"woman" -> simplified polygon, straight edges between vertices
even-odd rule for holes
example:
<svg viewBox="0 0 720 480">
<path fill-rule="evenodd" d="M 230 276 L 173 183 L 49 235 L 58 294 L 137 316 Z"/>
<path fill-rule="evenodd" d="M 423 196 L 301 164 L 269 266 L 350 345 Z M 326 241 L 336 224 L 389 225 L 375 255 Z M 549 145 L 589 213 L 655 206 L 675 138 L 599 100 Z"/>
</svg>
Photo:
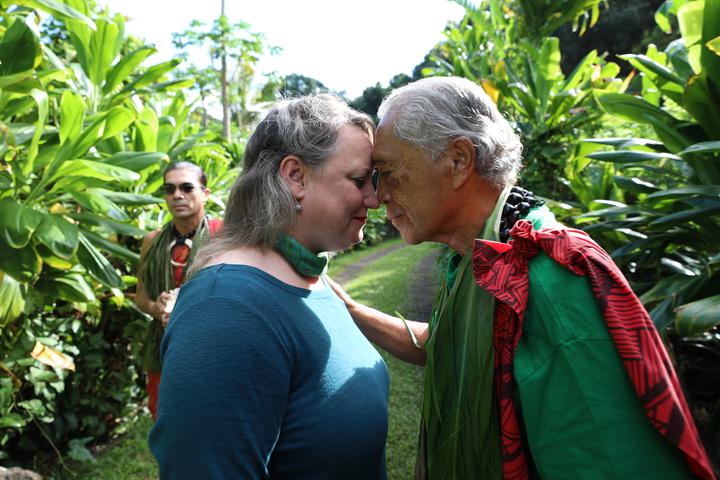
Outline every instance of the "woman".
<svg viewBox="0 0 720 480">
<path fill-rule="evenodd" d="M 150 446 L 158 461 L 162 478 L 378 479 L 386 477 L 384 454 L 387 426 L 388 375 L 383 360 L 355 326 L 344 305 L 321 279 L 328 259 L 319 253 L 343 249 L 361 240 L 368 209 L 379 206 L 371 181 L 372 120 L 328 94 L 280 101 L 260 123 L 245 149 L 245 168 L 232 189 L 221 232 L 197 254 L 191 280 L 181 290 L 162 343 L 163 367 L 157 422 L 150 435 Z"/>
</svg>

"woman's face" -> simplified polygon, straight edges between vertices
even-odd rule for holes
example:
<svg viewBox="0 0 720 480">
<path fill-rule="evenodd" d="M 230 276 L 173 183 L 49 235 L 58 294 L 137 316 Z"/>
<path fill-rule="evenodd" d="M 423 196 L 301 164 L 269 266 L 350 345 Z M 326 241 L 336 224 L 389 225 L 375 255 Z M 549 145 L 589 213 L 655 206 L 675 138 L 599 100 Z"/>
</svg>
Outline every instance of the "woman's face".
<svg viewBox="0 0 720 480">
<path fill-rule="evenodd" d="M 356 127 L 347 125 L 341 128 L 338 138 L 338 150 L 323 165 L 308 175 L 304 198 L 301 200 L 302 208 L 297 224 L 292 233 L 298 241 L 314 252 L 343 250 L 363 239 L 362 230 L 366 222 L 369 209 L 377 208 L 379 203 L 371 181 L 373 169 L 371 160 L 372 144 L 367 134 Z"/>
</svg>

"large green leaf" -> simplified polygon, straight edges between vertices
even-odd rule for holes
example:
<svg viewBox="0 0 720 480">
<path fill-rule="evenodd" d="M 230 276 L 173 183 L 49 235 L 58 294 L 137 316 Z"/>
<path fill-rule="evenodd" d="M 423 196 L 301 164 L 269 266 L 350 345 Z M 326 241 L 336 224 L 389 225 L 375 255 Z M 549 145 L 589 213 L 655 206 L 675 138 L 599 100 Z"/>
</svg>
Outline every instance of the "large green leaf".
<svg viewBox="0 0 720 480">
<path fill-rule="evenodd" d="M 77 53 L 77 60 L 85 74 L 89 77 L 90 64 L 89 63 L 92 55 L 90 51 L 90 42 L 92 34 L 96 27 L 93 21 L 86 22 L 68 19 L 65 22 L 68 35 Z M 89 4 L 83 0 L 64 0 L 68 5 L 85 15 L 90 15 Z"/>
<path fill-rule="evenodd" d="M 195 84 L 195 78 L 184 78 L 182 79 L 178 79 L 155 83 L 148 87 L 151 91 L 162 92 L 168 92 L 182 90 L 190 88 Z"/>
<path fill-rule="evenodd" d="M 41 87 L 40 83 L 33 77 L 33 73 L 32 69 L 27 71 L 5 76 L 0 76 L 0 89 L 23 92 L 31 90 L 33 88 Z M 6 109 L 2 112 L 7 119 L 14 114 Z"/>
<path fill-rule="evenodd" d="M 608 161 L 618 163 L 634 163 L 647 161 L 667 159 L 674 160 L 682 160 L 681 157 L 667 153 L 660 153 L 631 150 L 618 150 L 614 151 L 610 151 L 594 152 L 586 156 L 595 160 Z"/>
<path fill-rule="evenodd" d="M 647 199 L 652 200 L 672 198 L 681 198 L 698 195 L 720 198 L 720 185 L 711 185 L 707 186 L 694 186 L 670 189 L 665 190 L 648 195 Z"/>
<path fill-rule="evenodd" d="M 708 49 L 718 55 L 720 55 L 720 36 L 717 37 L 707 42 L 706 45 Z"/>
<path fill-rule="evenodd" d="M 693 70 L 696 74 L 702 71 L 701 59 L 702 47 L 703 12 L 704 2 L 700 1 L 694 1 L 684 4 L 678 11 L 677 16 L 680 29 L 687 51 L 688 60 Z"/>
<path fill-rule="evenodd" d="M 703 208 L 684 210 L 668 215 L 661 217 L 650 222 L 650 225 L 655 226 L 668 226 L 676 224 L 684 224 L 692 220 L 701 220 L 720 212 L 720 205 L 714 206 Z"/>
<path fill-rule="evenodd" d="M 685 107 L 688 110 L 711 139 L 716 139 L 720 138 L 720 93 L 717 89 L 720 83 L 713 83 L 707 72 L 704 71 L 699 74 L 690 78 L 685 93 Z"/>
<path fill-rule="evenodd" d="M 567 78 L 562 86 L 561 90 L 565 91 L 576 88 L 583 79 L 588 70 L 590 69 L 597 58 L 597 50 L 593 50 L 585 56 L 578 64 Z"/>
<path fill-rule="evenodd" d="M 101 137 L 104 131 L 106 117 L 105 113 L 98 118 L 95 118 L 80 134 L 74 142 L 66 148 L 64 145 L 61 150 L 64 158 L 63 160 L 71 158 L 82 158 L 87 152 Z M 60 155 L 58 155 L 58 160 L 60 160 Z"/>
<path fill-rule="evenodd" d="M 124 55 L 111 69 L 108 73 L 103 88 L 103 93 L 106 94 L 110 93 L 118 87 L 122 82 L 126 80 L 133 71 L 150 55 L 157 51 L 154 47 L 144 46 L 126 55 Z"/>
<path fill-rule="evenodd" d="M 176 68 L 180 61 L 179 59 L 175 59 L 158 64 L 151 67 L 136 80 L 128 84 L 124 90 L 139 89 L 149 85 L 157 81 Z"/>
<path fill-rule="evenodd" d="M 164 202 L 164 199 L 155 197 L 150 195 L 146 195 L 122 192 L 118 192 L 104 189 L 93 189 L 93 191 L 102 196 L 108 200 L 120 205 L 138 206 L 139 205 L 152 205 Z"/>
<path fill-rule="evenodd" d="M 94 233 L 86 230 L 81 230 L 83 235 L 97 247 L 118 257 L 130 262 L 136 267 L 139 260 L 139 254 L 120 245 L 112 241 Z"/>
<path fill-rule="evenodd" d="M 0 326 L 5 326 L 10 321 L 18 317 L 22 312 L 25 305 L 25 300 L 22 285 L 9 275 L 5 275 L 0 270 Z"/>
<path fill-rule="evenodd" d="M 121 183 L 129 185 L 141 178 L 139 174 L 131 170 L 101 162 L 86 160 L 71 160 L 62 164 L 62 165 L 51 180 L 52 181 L 70 177 L 83 177 L 96 178 L 109 181 L 117 181 Z"/>
<path fill-rule="evenodd" d="M 701 52 L 701 63 L 704 70 L 707 74 L 709 78 L 714 80 L 716 87 L 720 88 L 720 57 L 716 51 L 713 51 L 709 48 L 712 42 L 717 42 L 718 37 L 720 37 L 720 0 L 704 0 L 703 25 L 702 37 L 701 41 L 702 45 Z"/>
<path fill-rule="evenodd" d="M 135 119 L 135 114 L 130 110 L 121 106 L 117 106 L 110 109 L 107 113 L 104 129 L 100 139 L 107 139 L 125 131 Z"/>
<path fill-rule="evenodd" d="M 95 21 L 96 29 L 91 36 L 89 45 L 90 49 L 89 67 L 88 76 L 91 82 L 99 89 L 104 82 L 111 65 L 117 54 L 115 47 L 119 33 L 120 33 L 118 26 L 113 22 L 104 18 L 99 18 Z"/>
<path fill-rule="evenodd" d="M 12 199 L 8 198 L 0 199 L 0 229 L 2 229 L 3 236 L 8 245 L 14 248 L 21 248 L 27 245 L 31 237 L 42 220 L 42 214 L 39 212 L 24 206 Z"/>
<path fill-rule="evenodd" d="M 20 282 L 30 282 L 39 275 L 43 264 L 42 260 L 31 244 L 29 244 L 20 249 L 15 249 L 5 242 L 4 238 L 0 237 L 0 271 L 4 272 Z"/>
<path fill-rule="evenodd" d="M 627 94 L 613 93 L 603 93 L 596 96 L 598 102 L 605 111 L 628 121 L 648 124 L 652 125 L 655 131 L 668 150 L 675 152 L 681 151 L 696 142 L 694 138 L 687 136 L 680 128 L 680 122 L 666 112 L 642 99 Z"/>
<path fill-rule="evenodd" d="M 621 189 L 635 193 L 650 193 L 658 191 L 659 189 L 656 185 L 636 177 L 625 177 L 617 175 L 613 176 L 614 181 Z"/>
<path fill-rule="evenodd" d="M 674 69 L 675 73 L 686 81 L 694 74 L 687 57 L 687 54 L 682 37 L 672 42 L 666 47 L 665 52 Z"/>
<path fill-rule="evenodd" d="M 658 148 L 664 145 L 656 140 L 640 138 L 630 138 L 610 137 L 608 138 L 593 138 L 583 139 L 582 142 L 601 144 L 622 148 L 626 147 L 641 146 L 645 146 L 657 149 Z"/>
<path fill-rule="evenodd" d="M 675 327 L 678 334 L 682 336 L 694 336 L 702 333 L 719 324 L 720 324 L 720 295 L 716 295 L 683 305 L 677 308 L 676 313 Z"/>
<path fill-rule="evenodd" d="M 85 105 L 80 95 L 67 90 L 62 95 L 60 104 L 61 108 L 59 137 L 61 144 L 68 140 L 73 141 L 79 136 L 82 129 L 85 113 Z"/>
<path fill-rule="evenodd" d="M 65 259 L 70 259 L 77 249 L 79 232 L 77 225 L 69 222 L 60 216 L 42 212 L 42 220 L 36 231 L 36 236 L 38 240 L 53 251 L 56 256 Z"/>
<path fill-rule="evenodd" d="M 30 29 L 20 17 L 16 17 L 14 21 L 6 31 L 0 42 L 0 77 L 10 76 L 16 74 L 29 71 L 37 67 L 41 61 L 41 51 L 38 40 Z"/>
<path fill-rule="evenodd" d="M 67 301 L 84 303 L 93 301 L 95 297 L 94 291 L 81 274 L 73 272 L 53 272 L 43 275 L 35 284 L 35 288 L 45 297 L 49 299 L 58 299 Z"/>
<path fill-rule="evenodd" d="M 138 172 L 146 169 L 150 167 L 159 167 L 170 161 L 168 155 L 162 152 L 121 152 L 102 160 L 102 162 Z"/>
<path fill-rule="evenodd" d="M 655 20 L 657 25 L 664 33 L 668 34 L 672 33 L 672 29 L 669 17 L 669 13 L 671 2 L 665 1 L 657 10 L 655 13 Z"/>
<path fill-rule="evenodd" d="M 13 0 L 12 4 L 27 6 L 33 8 L 42 10 L 54 16 L 55 18 L 67 20 L 73 20 L 84 23 L 88 28 L 93 29 L 95 28 L 93 21 L 87 16 L 75 8 L 63 2 L 55 0 Z"/>
<path fill-rule="evenodd" d="M 720 141 L 711 141 L 707 142 L 703 142 L 693 145 L 678 153 L 679 155 L 683 155 L 691 153 L 699 153 L 720 152 Z"/>
<path fill-rule="evenodd" d="M 122 288 L 122 281 L 115 269 L 93 245 L 83 234 L 80 234 L 77 255 L 79 261 L 83 265 L 90 275 L 99 281 L 108 288 Z"/>
<path fill-rule="evenodd" d="M 621 55 L 620 58 L 627 60 L 634 67 L 640 71 L 657 87 L 660 92 L 668 97 L 675 102 L 681 105 L 683 101 L 684 81 L 665 66 L 658 63 L 645 55 L 629 55 Z"/>
<path fill-rule="evenodd" d="M 68 193 L 83 207 L 94 213 L 99 213 L 107 216 L 112 219 L 125 222 L 130 220 L 125 211 L 112 201 L 105 197 L 102 190 L 94 189 L 89 189 L 82 191 L 68 189 Z"/>
<path fill-rule="evenodd" d="M 136 126 L 136 150 L 143 151 L 153 152 L 157 151 L 157 141 L 159 124 L 157 115 L 153 109 L 149 107 L 145 107 L 139 115 L 135 124 Z"/>
<path fill-rule="evenodd" d="M 99 227 L 103 229 L 108 233 L 115 234 L 120 234 L 140 238 L 144 237 L 149 232 L 139 229 L 133 225 L 115 221 L 103 216 L 82 212 L 84 213 L 70 213 L 69 216 L 83 225 L 91 225 Z"/>
<path fill-rule="evenodd" d="M 26 158 L 22 169 L 25 176 L 29 175 L 34 169 L 34 163 L 38 153 L 39 143 L 48 115 L 49 109 L 49 99 L 47 93 L 38 89 L 34 89 L 29 93 L 36 102 L 38 106 L 37 117 L 38 117 L 35 126 L 35 131 L 28 150 L 28 154 Z"/>
</svg>

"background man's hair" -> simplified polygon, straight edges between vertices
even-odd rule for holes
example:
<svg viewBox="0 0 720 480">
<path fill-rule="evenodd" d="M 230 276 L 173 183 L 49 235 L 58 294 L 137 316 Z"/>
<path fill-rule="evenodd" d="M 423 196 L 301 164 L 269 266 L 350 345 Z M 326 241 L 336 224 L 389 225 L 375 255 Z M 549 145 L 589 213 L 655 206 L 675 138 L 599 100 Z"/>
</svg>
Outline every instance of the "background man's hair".
<svg viewBox="0 0 720 480">
<path fill-rule="evenodd" d="M 163 179 L 169 171 L 183 169 L 191 170 L 197 174 L 199 180 L 203 187 L 207 187 L 207 178 L 205 173 L 203 169 L 199 166 L 189 161 L 179 161 L 170 163 L 163 173 Z"/>
</svg>

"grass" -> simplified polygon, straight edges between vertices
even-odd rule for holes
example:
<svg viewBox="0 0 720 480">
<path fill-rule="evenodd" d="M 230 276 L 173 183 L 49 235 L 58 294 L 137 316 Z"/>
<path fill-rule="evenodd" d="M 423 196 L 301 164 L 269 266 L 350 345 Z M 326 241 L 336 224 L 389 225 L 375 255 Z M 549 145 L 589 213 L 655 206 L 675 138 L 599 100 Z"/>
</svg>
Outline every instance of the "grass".
<svg viewBox="0 0 720 480">
<path fill-rule="evenodd" d="M 342 253 L 332 259 L 330 265 L 328 273 L 332 277 L 338 276 L 340 274 L 349 266 L 374 253 L 397 244 L 402 244 L 402 239 L 398 237 L 367 248 L 357 249 L 344 253 Z"/>
<path fill-rule="evenodd" d="M 71 471 L 61 470 L 50 478 L 81 480 L 149 480 L 158 478 L 159 474 L 156 462 L 147 445 L 147 438 L 153 423 L 149 413 L 139 416 L 133 424 L 128 426 L 127 433 L 121 437 L 103 446 L 96 454 L 97 462 L 72 462 L 68 464 Z"/>
<path fill-rule="evenodd" d="M 422 368 L 403 363 L 381 352 L 388 367 L 391 381 L 389 407 L 389 427 L 387 447 L 388 480 L 402 480 L 413 477 L 417 445 L 423 375 Z M 80 480 L 117 480 L 136 479 L 141 480 L 158 478 L 157 465 L 147 445 L 147 439 L 153 422 L 148 415 L 142 415 L 127 429 L 128 433 L 104 446 L 96 455 L 97 462 L 68 462 L 71 473 L 66 470 L 59 472 L 49 478 Z M 345 285 L 346 290 L 357 300 L 386 312 L 402 311 L 407 307 L 409 280 L 408 276 L 417 264 L 437 246 L 433 244 L 424 244 L 419 246 L 403 248 L 384 256 L 381 262 L 373 262 L 371 268 L 364 269 L 359 276 Z M 338 257 L 331 262 L 329 275 L 337 276 L 347 267 L 374 253 L 400 241 L 400 239 L 382 243 L 366 249 L 353 251 Z"/>
</svg>

